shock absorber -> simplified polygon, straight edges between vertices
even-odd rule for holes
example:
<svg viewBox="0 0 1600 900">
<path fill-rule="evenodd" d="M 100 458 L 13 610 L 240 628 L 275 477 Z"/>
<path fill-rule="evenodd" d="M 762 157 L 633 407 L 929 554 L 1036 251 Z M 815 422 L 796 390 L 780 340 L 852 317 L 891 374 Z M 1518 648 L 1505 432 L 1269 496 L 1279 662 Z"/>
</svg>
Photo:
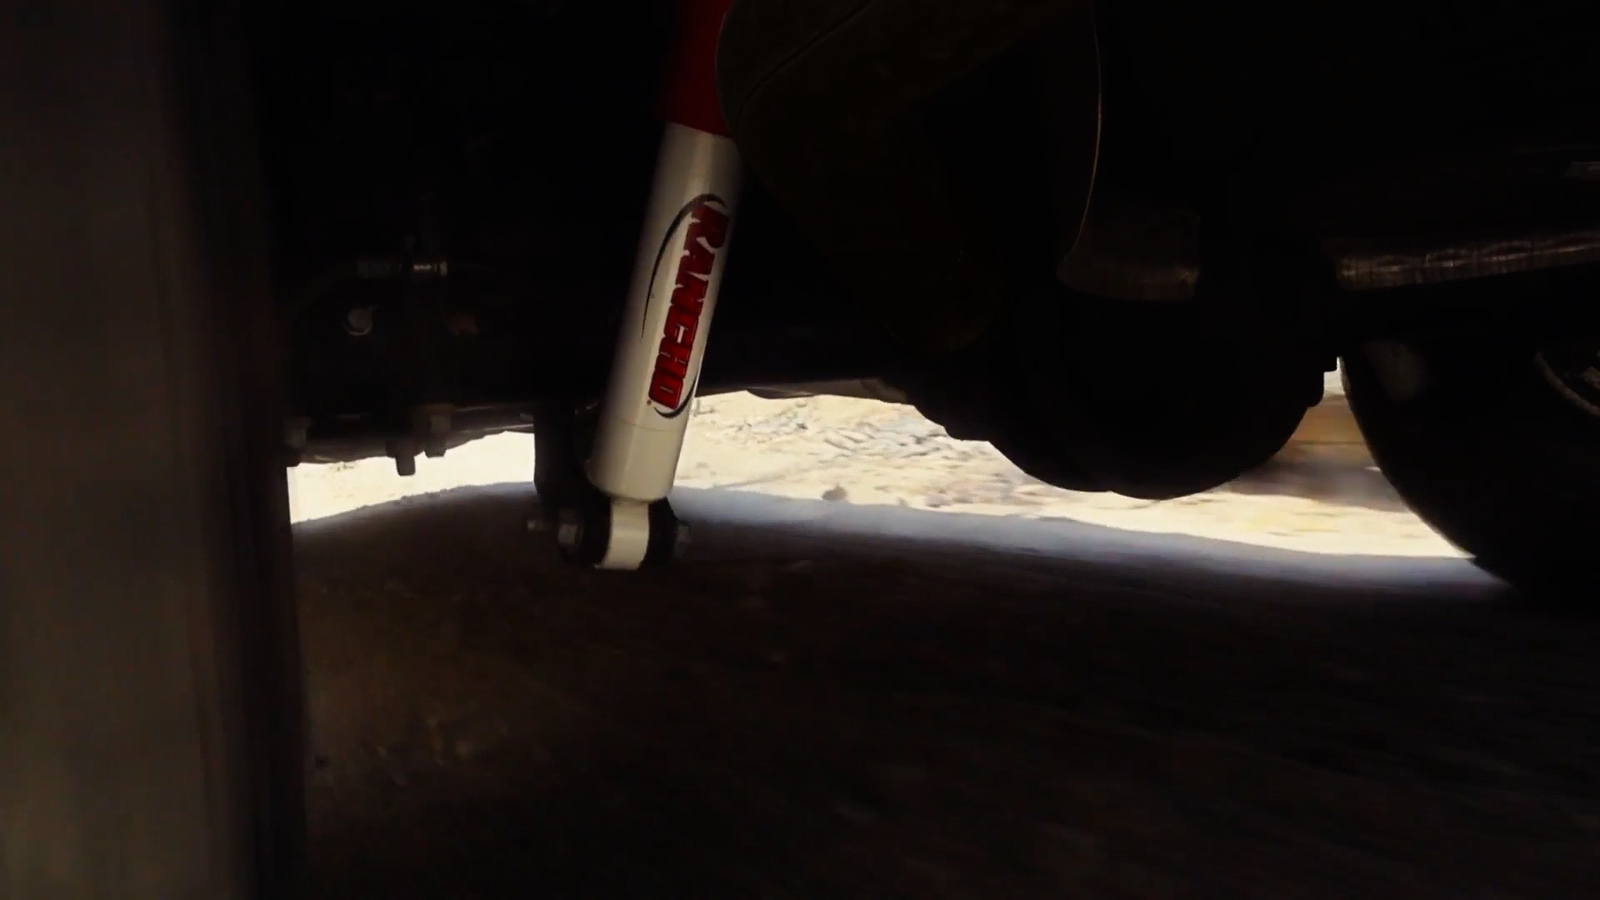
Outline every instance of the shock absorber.
<svg viewBox="0 0 1600 900">
<path fill-rule="evenodd" d="M 670 547 L 679 526 L 665 500 L 673 485 L 724 269 L 742 171 L 739 157 L 722 119 L 716 91 L 715 57 L 722 21 L 732 0 L 679 0 L 677 31 L 659 105 L 665 126 L 631 282 L 607 388 L 600 409 L 586 476 L 605 499 L 581 522 L 563 522 L 563 543 L 582 545 L 589 551 L 585 562 L 607 569 L 637 569 L 664 539 Z"/>
</svg>

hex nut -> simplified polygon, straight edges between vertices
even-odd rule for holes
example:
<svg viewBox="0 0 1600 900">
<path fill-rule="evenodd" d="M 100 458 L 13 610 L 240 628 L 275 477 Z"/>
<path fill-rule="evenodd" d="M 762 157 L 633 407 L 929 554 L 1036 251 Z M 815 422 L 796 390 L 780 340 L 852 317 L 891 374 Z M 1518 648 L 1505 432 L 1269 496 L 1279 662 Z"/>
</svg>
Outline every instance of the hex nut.
<svg viewBox="0 0 1600 900">
<path fill-rule="evenodd" d="M 581 515 L 576 509 L 562 509 L 558 515 L 557 532 L 557 544 L 561 549 L 569 551 L 575 550 L 581 545 L 584 535 L 584 525 Z"/>
<path fill-rule="evenodd" d="M 353 337 L 364 337 L 370 335 L 374 329 L 374 310 L 370 307 L 354 307 L 347 311 L 344 321 L 344 329 L 347 334 Z"/>
<path fill-rule="evenodd" d="M 415 441 L 408 439 L 398 439 L 389 441 L 387 448 L 388 455 L 394 460 L 397 474 L 402 477 L 410 477 L 416 473 L 416 463 L 415 459 L 417 448 Z"/>
<path fill-rule="evenodd" d="M 285 419 L 284 426 L 284 445 L 292 449 L 301 450 L 305 449 L 308 443 L 310 419 L 303 417 L 290 417 Z"/>
</svg>

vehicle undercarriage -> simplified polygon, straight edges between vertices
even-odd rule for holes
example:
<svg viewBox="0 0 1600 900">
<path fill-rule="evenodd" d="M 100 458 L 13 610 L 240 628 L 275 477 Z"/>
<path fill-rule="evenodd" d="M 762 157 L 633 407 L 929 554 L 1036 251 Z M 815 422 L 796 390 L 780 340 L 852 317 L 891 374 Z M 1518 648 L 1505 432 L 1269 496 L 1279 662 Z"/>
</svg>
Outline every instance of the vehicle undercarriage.
<svg viewBox="0 0 1600 900">
<path fill-rule="evenodd" d="M 869 4 L 888 25 L 853 40 L 888 60 L 895 30 L 905 33 L 904 98 L 850 68 L 849 43 L 831 57 L 752 76 L 801 31 L 852 5 L 813 3 L 776 25 L 755 1 L 736 6 L 722 39 L 723 104 L 739 106 L 735 136 L 751 166 L 700 393 L 804 383 L 905 397 L 956 435 L 991 441 L 1029 473 L 1058 486 L 1159 498 L 1206 490 L 1260 464 L 1282 447 L 1339 357 L 1390 347 L 1355 368 L 1391 365 L 1436 345 L 1485 365 L 1562 358 L 1537 390 L 1569 402 L 1583 390 L 1588 346 L 1557 346 L 1590 327 L 1600 251 L 1600 82 L 1570 2 L 1492 6 L 1450 12 L 1330 3 L 1286 17 L 1256 3 L 1194 10 L 1151 3 L 1022 3 L 1020 18 L 960 21 L 961 4 Z M 414 457 L 488 433 L 593 411 L 602 395 L 661 128 L 652 108 L 672 32 L 672 4 L 636 3 L 626 9 L 559 3 L 280 8 L 258 33 L 278 295 L 292 355 L 291 461 L 392 455 L 403 475 Z M 1016 34 L 975 51 L 959 40 L 1003 19 Z M 1558 414 L 1583 431 L 1597 405 L 1568 402 Z M 766 104 L 728 97 L 745 76 Z M 847 157 L 826 149 L 843 141 L 879 148 Z M 806 91 L 833 98 L 804 114 Z"/>
<path fill-rule="evenodd" d="M 1600 81 L 1593 16 L 1572 0 L 1437 9 L 1427 4 L 1200 5 L 1138 0 L 783 0 L 396 4 L 163 0 L 19 0 L 0 21 L 0 297 L 6 499 L 0 520 L 0 896 L 144 898 L 305 896 L 306 695 L 295 592 L 285 464 L 389 455 L 403 476 L 416 459 L 501 430 L 534 431 L 540 518 L 580 560 L 623 569 L 674 553 L 680 533 L 665 500 L 694 392 L 848 390 L 911 403 L 957 437 L 988 440 L 1033 477 L 1064 488 L 1160 498 L 1205 490 L 1261 463 L 1282 447 L 1338 362 L 1372 456 L 1406 501 L 1437 530 L 1526 593 L 1595 596 L 1590 525 L 1600 511 L 1600 322 Z M 680 77 L 694 84 L 688 117 L 656 106 Z M 681 10 L 695 11 L 696 44 L 678 38 Z M 621 509 L 631 543 L 612 560 Z"/>
</svg>

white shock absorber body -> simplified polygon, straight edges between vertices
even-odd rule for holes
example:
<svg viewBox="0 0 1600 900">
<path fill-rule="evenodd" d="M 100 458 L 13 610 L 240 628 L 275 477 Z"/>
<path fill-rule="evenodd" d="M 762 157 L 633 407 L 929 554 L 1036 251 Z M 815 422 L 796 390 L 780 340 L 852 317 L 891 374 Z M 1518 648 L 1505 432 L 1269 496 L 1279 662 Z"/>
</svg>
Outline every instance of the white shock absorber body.
<svg viewBox="0 0 1600 900">
<path fill-rule="evenodd" d="M 615 498 L 649 503 L 666 497 L 672 487 L 724 269 L 742 168 L 731 139 L 671 122 L 665 128 L 656 175 L 612 367 L 587 472 L 595 487 Z"/>
<path fill-rule="evenodd" d="M 726 260 L 742 173 L 740 159 L 719 113 L 715 85 L 715 53 L 722 20 L 732 0 L 679 0 L 679 29 L 662 89 L 661 111 L 666 123 L 611 371 L 586 469 L 591 484 L 611 499 L 609 534 L 599 568 L 634 569 L 644 562 L 650 541 L 650 506 L 670 493 L 684 441 Z"/>
</svg>

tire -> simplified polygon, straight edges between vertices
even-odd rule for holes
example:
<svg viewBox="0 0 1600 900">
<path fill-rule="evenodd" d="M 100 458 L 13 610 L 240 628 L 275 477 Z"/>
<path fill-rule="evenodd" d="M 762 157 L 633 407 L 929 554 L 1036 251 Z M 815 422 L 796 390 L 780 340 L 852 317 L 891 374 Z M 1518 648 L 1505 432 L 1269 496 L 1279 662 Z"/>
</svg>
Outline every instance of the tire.
<svg viewBox="0 0 1600 900">
<path fill-rule="evenodd" d="M 145 900 L 300 897 L 304 887 L 303 696 L 293 599 L 278 373 L 265 253 L 266 234 L 237 7 L 175 0 L 18 0 L 0 22 L 0 359 L 3 500 L 0 504 L 0 897 Z"/>
<path fill-rule="evenodd" d="M 1484 569 L 1517 586 L 1556 600 L 1560 595 L 1591 596 L 1600 579 L 1594 560 L 1593 524 L 1600 513 L 1600 420 L 1583 415 L 1560 397 L 1538 372 L 1533 344 L 1514 338 L 1477 338 L 1430 344 L 1372 343 L 1343 359 L 1348 402 L 1377 465 L 1411 508 L 1435 530 L 1471 556 Z"/>
<path fill-rule="evenodd" d="M 1305 354 L 1255 338 L 1241 338 L 1210 325 L 1206 315 L 1128 301 L 1094 305 L 1054 286 L 1019 296 L 983 342 L 944 377 L 918 386 L 912 399 L 924 413 L 961 436 L 987 440 L 1021 470 L 1044 483 L 1075 491 L 1107 491 L 1139 499 L 1166 500 L 1215 488 L 1270 460 L 1288 441 L 1321 391 L 1322 373 Z"/>
</svg>

